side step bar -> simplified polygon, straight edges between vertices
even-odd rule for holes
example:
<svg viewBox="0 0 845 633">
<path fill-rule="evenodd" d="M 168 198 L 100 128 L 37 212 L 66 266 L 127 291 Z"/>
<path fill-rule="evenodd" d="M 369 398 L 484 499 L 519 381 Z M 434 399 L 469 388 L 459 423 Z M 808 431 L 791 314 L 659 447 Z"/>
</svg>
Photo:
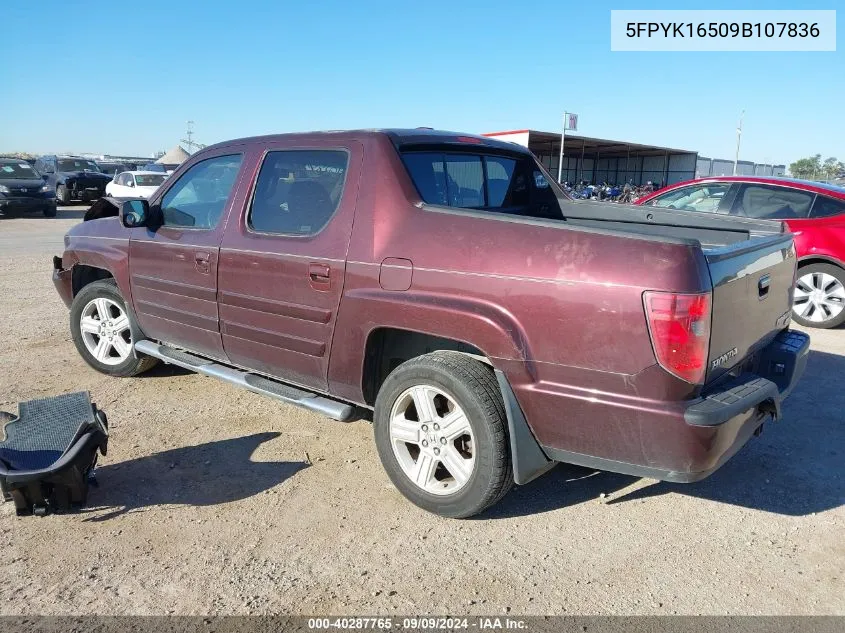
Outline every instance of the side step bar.
<svg viewBox="0 0 845 633">
<path fill-rule="evenodd" d="M 253 392 L 267 396 L 314 411 L 339 421 L 346 421 L 352 418 L 356 408 L 352 405 L 333 400 L 305 390 L 255 374 L 230 367 L 188 352 L 166 346 L 147 340 L 140 340 L 133 345 L 137 352 L 160 359 L 165 362 L 205 375 L 220 379 Z"/>
</svg>

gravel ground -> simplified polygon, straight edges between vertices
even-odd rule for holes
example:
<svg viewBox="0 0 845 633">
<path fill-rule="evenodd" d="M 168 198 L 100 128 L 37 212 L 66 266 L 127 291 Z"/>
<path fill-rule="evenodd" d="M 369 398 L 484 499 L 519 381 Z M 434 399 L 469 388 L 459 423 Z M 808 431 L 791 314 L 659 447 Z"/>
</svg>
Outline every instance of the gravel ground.
<svg viewBox="0 0 845 633">
<path fill-rule="evenodd" d="M 845 389 L 845 331 L 813 331 L 813 353 L 804 379 L 785 405 L 785 421 L 775 424 L 708 480 L 695 485 L 673 485 L 561 465 L 535 483 L 516 489 L 487 515 L 468 521 L 443 520 L 417 509 L 401 498 L 379 466 L 369 422 L 338 423 L 181 370 L 162 366 L 142 378 L 112 379 L 92 371 L 77 354 L 69 336 L 67 311 L 50 282 L 50 257 L 61 252 L 63 233 L 81 217 L 83 207 L 70 207 L 55 218 L 0 219 L 0 409 L 13 410 L 17 401 L 86 389 L 109 416 L 112 433 L 109 453 L 98 470 L 100 487 L 92 490 L 86 511 L 63 516 L 15 518 L 12 503 L 0 504 L 0 544 L 5 556 L 0 572 L 0 614 L 314 614 L 337 613 L 426 614 L 845 614 Z"/>
</svg>

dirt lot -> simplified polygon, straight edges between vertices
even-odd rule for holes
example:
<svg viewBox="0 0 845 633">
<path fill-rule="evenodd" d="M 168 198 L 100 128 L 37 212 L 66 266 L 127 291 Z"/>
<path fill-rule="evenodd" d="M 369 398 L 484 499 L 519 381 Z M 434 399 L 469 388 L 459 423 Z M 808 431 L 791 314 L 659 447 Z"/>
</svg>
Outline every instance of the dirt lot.
<svg viewBox="0 0 845 633">
<path fill-rule="evenodd" d="M 514 490 L 497 508 L 473 521 L 444 520 L 422 512 L 403 500 L 379 467 L 369 422 L 339 423 L 167 366 L 135 379 L 111 379 L 94 372 L 78 356 L 68 334 L 68 314 L 50 282 L 50 256 L 61 252 L 63 233 L 81 217 L 81 206 L 53 218 L 2 219 L 0 227 L 0 409 L 14 410 L 16 401 L 86 389 L 109 416 L 112 432 L 109 454 L 98 470 L 100 489 L 92 489 L 90 510 L 74 515 L 16 519 L 11 503 L 0 505 L 0 614 L 451 613 L 578 614 L 845 614 L 845 331 L 813 331 L 813 352 L 805 378 L 785 405 L 785 421 L 770 427 L 718 473 L 700 484 L 680 486 L 562 466 L 531 485 Z"/>
</svg>

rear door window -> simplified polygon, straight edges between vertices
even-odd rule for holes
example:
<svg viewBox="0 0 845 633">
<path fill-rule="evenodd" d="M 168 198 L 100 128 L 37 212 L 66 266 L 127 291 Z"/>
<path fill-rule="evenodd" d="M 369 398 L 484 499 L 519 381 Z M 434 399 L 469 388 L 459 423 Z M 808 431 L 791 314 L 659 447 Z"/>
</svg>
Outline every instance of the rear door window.
<svg viewBox="0 0 845 633">
<path fill-rule="evenodd" d="M 343 192 L 348 164 L 348 153 L 344 150 L 291 150 L 269 152 L 265 158 L 258 177 L 252 204 L 248 216 L 248 225 L 254 231 L 264 233 L 307 236 L 316 234 L 326 226 L 338 207 Z"/>
<path fill-rule="evenodd" d="M 562 214 L 558 199 L 536 162 L 530 156 L 489 154 L 469 152 L 405 151 L 401 156 L 422 200 L 428 204 L 457 208 L 470 209 L 548 219 L 561 219 Z"/>
<path fill-rule="evenodd" d="M 825 217 L 829 217 L 842 214 L 845 214 L 845 200 L 835 199 L 822 195 L 818 195 L 813 205 L 810 215 L 811 218 Z"/>
<path fill-rule="evenodd" d="M 733 206 L 733 214 L 756 219 L 776 219 L 783 220 L 807 218 L 815 197 L 814 193 L 781 186 L 758 184 L 746 184 L 741 187 Z"/>
</svg>

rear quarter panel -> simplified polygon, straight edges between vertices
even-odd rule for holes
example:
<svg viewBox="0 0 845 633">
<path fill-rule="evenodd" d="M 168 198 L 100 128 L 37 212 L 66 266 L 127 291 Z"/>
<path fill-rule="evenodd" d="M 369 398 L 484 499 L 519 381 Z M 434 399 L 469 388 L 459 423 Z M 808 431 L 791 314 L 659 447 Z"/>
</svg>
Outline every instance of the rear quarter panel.
<svg viewBox="0 0 845 633">
<path fill-rule="evenodd" d="M 841 266 L 845 265 L 845 216 L 841 215 L 825 218 L 786 221 L 793 234 L 799 263 L 803 259 L 818 257 L 831 260 Z"/>
<path fill-rule="evenodd" d="M 419 198 L 393 147 L 386 139 L 374 139 L 365 149 L 365 168 L 350 248 L 345 286 L 332 353 L 329 384 L 335 394 L 361 402 L 362 350 L 371 331 L 379 327 L 397 327 L 455 339 L 476 346 L 507 374 L 530 421 L 549 417 L 548 410 L 538 411 L 529 393 L 550 381 L 593 397 L 602 392 L 646 398 L 668 396 L 660 381 L 637 381 L 634 377 L 655 364 L 642 304 L 642 292 L 650 288 L 694 292 L 709 288 L 709 274 L 699 249 L 688 245 L 623 237 L 567 228 L 564 222 L 552 227 L 503 216 L 430 208 L 408 203 Z M 412 285 L 407 291 L 383 290 L 379 284 L 379 264 L 387 258 L 403 258 L 413 262 Z"/>
</svg>

